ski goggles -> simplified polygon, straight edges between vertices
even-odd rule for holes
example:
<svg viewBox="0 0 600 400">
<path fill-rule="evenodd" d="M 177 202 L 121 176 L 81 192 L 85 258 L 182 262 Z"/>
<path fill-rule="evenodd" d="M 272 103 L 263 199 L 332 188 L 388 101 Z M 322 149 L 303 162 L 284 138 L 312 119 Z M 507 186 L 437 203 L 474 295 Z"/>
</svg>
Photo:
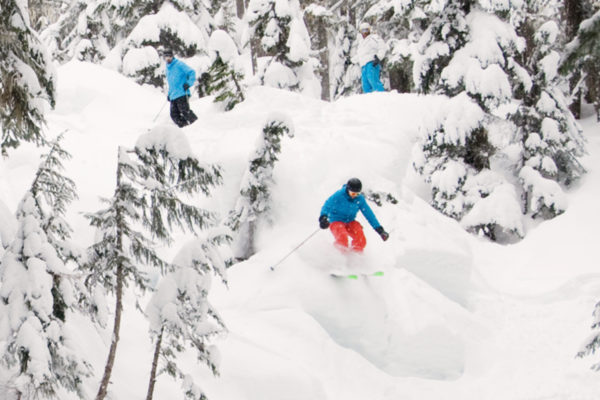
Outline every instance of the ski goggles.
<svg viewBox="0 0 600 400">
<path fill-rule="evenodd" d="M 353 198 L 359 195 L 361 193 L 359 192 L 348 191 L 348 194 Z"/>
</svg>

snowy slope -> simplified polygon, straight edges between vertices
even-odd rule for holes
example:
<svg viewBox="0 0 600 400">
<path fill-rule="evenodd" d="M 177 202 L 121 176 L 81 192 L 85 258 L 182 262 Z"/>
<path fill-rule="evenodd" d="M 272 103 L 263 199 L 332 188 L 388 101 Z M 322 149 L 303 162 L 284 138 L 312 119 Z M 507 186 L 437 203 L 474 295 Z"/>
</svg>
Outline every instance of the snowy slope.
<svg viewBox="0 0 600 400">
<path fill-rule="evenodd" d="M 225 320 L 230 333 L 217 343 L 222 355 L 220 377 L 214 377 L 191 357 L 183 360 L 212 400 L 492 399 L 599 399 L 600 379 L 589 368 L 591 359 L 573 359 L 583 339 L 588 335 L 592 309 L 600 294 L 598 212 L 600 149 L 599 125 L 591 120 L 584 121 L 591 154 L 584 160 L 590 172 L 570 194 L 570 207 L 564 215 L 534 228 L 520 244 L 501 247 L 465 233 L 458 224 L 434 211 L 425 200 L 427 193 L 412 172 L 409 155 L 420 126 L 447 100 L 440 97 L 378 93 L 351 97 L 330 104 L 288 92 L 261 87 L 250 90 L 247 100 L 228 113 L 218 112 L 209 99 L 195 99 L 190 102 L 200 121 L 183 129 L 199 159 L 223 166 L 225 183 L 210 198 L 197 200 L 224 215 L 232 207 L 253 146 L 267 118 L 274 113 L 286 114 L 294 126 L 294 137 L 284 139 L 280 159 L 275 169 L 274 224 L 261 228 L 257 256 L 228 270 L 228 287 L 217 283 L 210 298 Z M 165 95 L 152 88 L 139 86 L 117 74 L 94 65 L 72 62 L 59 69 L 57 108 L 48 115 L 51 136 L 68 129 L 64 146 L 74 157 L 67 165 L 69 176 L 77 182 L 80 198 L 68 213 L 79 245 L 88 246 L 94 234 L 81 214 L 99 209 L 98 197 L 113 194 L 117 146 L 132 146 L 141 133 L 170 122 Z M 369 245 L 362 256 L 340 255 L 333 247 L 330 232 L 320 231 L 274 270 L 268 269 L 318 228 L 317 220 L 322 202 L 351 176 L 358 176 L 367 189 L 392 193 L 399 203 L 372 207 L 391 237 L 385 244 L 361 217 Z M 113 399 L 145 399 L 151 352 L 146 321 L 137 313 L 130 298 L 113 381 Z M 37 164 L 37 150 L 25 145 L 0 165 L 2 184 L 11 189 L 0 194 L 0 198 L 13 212 Z M 81 346 L 93 360 L 99 374 L 106 356 L 107 331 L 81 340 Z M 154 398 L 158 400 L 184 399 L 178 386 L 167 376 L 160 376 Z M 332 278 L 328 272 L 341 268 L 352 270 L 383 270 L 386 276 L 351 280 Z M 169 258 L 180 248 L 162 249 Z M 95 393 L 96 383 L 90 381 L 90 393 Z"/>
</svg>

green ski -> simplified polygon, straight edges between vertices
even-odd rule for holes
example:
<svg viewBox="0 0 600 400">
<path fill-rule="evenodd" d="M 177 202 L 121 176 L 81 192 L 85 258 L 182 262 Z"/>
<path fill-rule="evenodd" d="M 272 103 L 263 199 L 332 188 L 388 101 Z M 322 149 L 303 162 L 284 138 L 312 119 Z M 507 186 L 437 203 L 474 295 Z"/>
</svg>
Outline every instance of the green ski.
<svg viewBox="0 0 600 400">
<path fill-rule="evenodd" d="M 340 278 L 344 278 L 348 279 L 357 280 L 361 277 L 383 276 L 384 276 L 384 272 L 382 271 L 374 271 L 376 272 L 362 273 L 344 273 L 332 272 L 330 275 L 333 277 Z"/>
</svg>

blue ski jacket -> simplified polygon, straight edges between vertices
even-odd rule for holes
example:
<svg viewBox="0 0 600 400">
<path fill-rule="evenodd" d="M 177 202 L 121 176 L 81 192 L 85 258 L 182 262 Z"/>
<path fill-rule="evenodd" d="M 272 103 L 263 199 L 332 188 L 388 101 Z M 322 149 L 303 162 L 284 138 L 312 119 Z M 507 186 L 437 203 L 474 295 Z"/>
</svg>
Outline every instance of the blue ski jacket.
<svg viewBox="0 0 600 400">
<path fill-rule="evenodd" d="M 169 100 L 171 101 L 184 96 L 189 96 L 190 94 L 189 88 L 193 86 L 196 78 L 196 74 L 194 70 L 186 64 L 174 57 L 171 62 L 166 65 L 166 76 L 169 88 L 168 95 Z M 188 84 L 188 90 L 184 89 L 184 84 Z"/>
<path fill-rule="evenodd" d="M 362 193 L 353 198 L 349 195 L 344 184 L 342 188 L 329 197 L 324 204 L 321 210 L 321 215 L 326 215 L 331 223 L 332 222 L 340 221 L 346 223 L 354 221 L 358 212 L 360 210 L 374 230 L 381 226 L 370 207 L 367 203 L 365 198 Z"/>
</svg>

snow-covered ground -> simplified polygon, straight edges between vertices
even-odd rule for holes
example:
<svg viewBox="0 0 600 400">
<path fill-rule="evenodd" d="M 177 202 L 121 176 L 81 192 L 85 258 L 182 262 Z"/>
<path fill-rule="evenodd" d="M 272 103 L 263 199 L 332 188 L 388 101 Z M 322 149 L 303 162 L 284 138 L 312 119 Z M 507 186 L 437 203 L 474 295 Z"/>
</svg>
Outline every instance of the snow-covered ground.
<svg viewBox="0 0 600 400">
<path fill-rule="evenodd" d="M 211 400 L 391 400 L 404 399 L 517 400 L 522 399 L 591 400 L 600 398 L 600 375 L 588 369 L 593 360 L 574 358 L 584 339 L 589 335 L 593 306 L 600 298 L 600 237 L 597 204 L 600 197 L 600 128 L 591 115 L 582 121 L 590 151 L 583 161 L 589 172 L 569 194 L 568 212 L 550 221 L 531 226 L 523 242 L 503 247 L 463 232 L 458 223 L 439 214 L 426 203 L 427 192 L 412 170 L 410 155 L 420 125 L 447 100 L 440 97 L 378 93 L 350 97 L 331 103 L 260 86 L 249 91 L 247 100 L 228 113 L 219 112 L 209 99 L 192 99 L 191 106 L 200 120 L 183 130 L 199 160 L 223 166 L 225 183 L 210 198 L 197 201 L 224 216 L 234 205 L 242 176 L 264 123 L 274 113 L 286 115 L 293 123 L 294 138 L 284 138 L 280 158 L 275 168 L 273 225 L 261 228 L 256 256 L 228 270 L 228 287 L 216 282 L 210 297 L 227 324 L 229 334 L 217 343 L 221 353 L 220 377 L 215 377 L 191 356 L 180 361 L 192 371 Z M 118 146 L 133 146 L 140 135 L 161 124 L 171 124 L 164 94 L 151 87 L 141 87 L 114 72 L 89 64 L 72 62 L 59 69 L 57 108 L 48 115 L 50 136 L 68 130 L 63 145 L 72 155 L 66 174 L 77 182 L 80 197 L 68 213 L 78 245 L 89 246 L 94 234 L 81 214 L 100 209 L 99 198 L 113 195 Z M 366 189 L 394 194 L 399 203 L 371 207 L 391 237 L 384 243 L 360 216 L 369 243 L 363 256 L 341 254 L 332 246 L 332 235 L 321 230 L 271 272 L 271 267 L 316 230 L 321 204 L 351 176 L 358 176 Z M 113 399 L 141 400 L 145 398 L 152 352 L 147 323 L 129 299 L 111 387 Z M 25 145 L 0 163 L 0 200 L 14 211 L 38 163 L 38 149 Z M 80 332 L 82 350 L 94 361 L 99 376 L 106 356 L 109 333 Z M 184 399 L 178 385 L 164 374 L 157 382 L 155 400 Z M 386 275 L 355 280 L 332 278 L 328 272 L 337 269 L 383 271 Z M 180 249 L 176 246 L 161 250 L 170 258 Z M 89 392 L 96 393 L 96 382 L 90 382 Z"/>
</svg>

